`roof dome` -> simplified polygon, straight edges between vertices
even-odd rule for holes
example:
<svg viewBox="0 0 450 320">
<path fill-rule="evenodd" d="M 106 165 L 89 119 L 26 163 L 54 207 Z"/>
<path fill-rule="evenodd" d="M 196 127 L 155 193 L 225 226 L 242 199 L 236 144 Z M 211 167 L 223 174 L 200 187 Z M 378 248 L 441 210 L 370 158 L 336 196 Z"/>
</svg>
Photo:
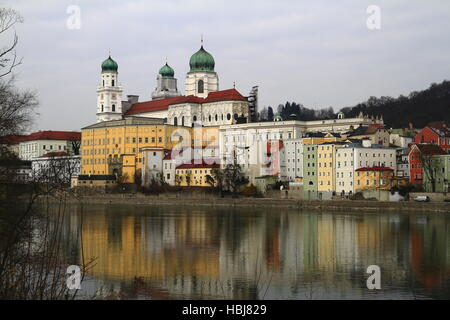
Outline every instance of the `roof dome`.
<svg viewBox="0 0 450 320">
<path fill-rule="evenodd" d="M 214 72 L 215 62 L 213 56 L 205 50 L 204 50 L 203 46 L 201 46 L 200 50 L 195 53 L 191 56 L 189 64 L 190 64 L 190 72 L 202 71 L 207 72 Z"/>
<path fill-rule="evenodd" d="M 174 76 L 174 71 L 167 63 L 162 67 L 160 68 L 159 73 L 162 77 L 171 78 L 175 77 Z"/>
<path fill-rule="evenodd" d="M 283 118 L 279 115 L 278 115 L 274 117 L 273 120 L 274 121 L 283 121 Z"/>
<path fill-rule="evenodd" d="M 101 66 L 102 68 L 102 72 L 117 72 L 118 68 L 118 65 L 109 55 L 108 59 L 107 59 L 103 62 Z"/>
</svg>

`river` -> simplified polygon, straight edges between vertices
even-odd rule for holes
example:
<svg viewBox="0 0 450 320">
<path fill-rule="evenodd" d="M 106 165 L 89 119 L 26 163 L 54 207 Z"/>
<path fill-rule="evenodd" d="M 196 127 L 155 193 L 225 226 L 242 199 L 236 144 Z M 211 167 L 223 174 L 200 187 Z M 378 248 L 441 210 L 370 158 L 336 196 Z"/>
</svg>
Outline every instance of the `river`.
<svg viewBox="0 0 450 320">
<path fill-rule="evenodd" d="M 95 264 L 89 271 L 81 286 L 78 298 L 125 299 L 450 299 L 450 215 L 442 213 L 342 213 L 268 209 L 184 207 L 169 206 L 72 204 L 68 207 L 65 228 L 70 244 L 67 248 L 79 258 L 95 259 Z M 380 289 L 368 290 L 367 285 L 367 268 L 373 264 L 380 268 Z"/>
</svg>

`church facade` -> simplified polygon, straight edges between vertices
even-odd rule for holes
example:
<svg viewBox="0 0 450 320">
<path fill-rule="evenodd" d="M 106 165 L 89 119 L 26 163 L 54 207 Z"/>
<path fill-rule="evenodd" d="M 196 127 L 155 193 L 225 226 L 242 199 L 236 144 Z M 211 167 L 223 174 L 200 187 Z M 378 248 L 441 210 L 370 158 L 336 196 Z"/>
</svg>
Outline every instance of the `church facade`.
<svg viewBox="0 0 450 320">
<path fill-rule="evenodd" d="M 163 119 L 168 125 L 193 127 L 198 126 L 213 127 L 250 122 L 248 98 L 242 95 L 235 89 L 219 90 L 219 78 L 215 70 L 215 62 L 213 56 L 202 47 L 192 55 L 189 62 L 190 68 L 185 80 L 185 95 L 181 95 L 178 90 L 174 70 L 166 63 L 158 72 L 156 89 L 151 93 L 152 101 L 138 102 L 138 96 L 128 96 L 128 101 L 122 101 L 122 94 L 123 90 L 118 81 L 118 64 L 110 57 L 102 63 L 101 82 L 97 90 L 97 122 L 119 120 L 130 116 L 134 116 Z"/>
</svg>

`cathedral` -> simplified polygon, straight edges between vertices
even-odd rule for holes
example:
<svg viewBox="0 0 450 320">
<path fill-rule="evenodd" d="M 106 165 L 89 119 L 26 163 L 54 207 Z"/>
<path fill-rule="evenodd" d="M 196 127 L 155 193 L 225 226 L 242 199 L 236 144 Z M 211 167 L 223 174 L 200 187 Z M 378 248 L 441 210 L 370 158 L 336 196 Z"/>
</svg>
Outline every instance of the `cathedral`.
<svg viewBox="0 0 450 320">
<path fill-rule="evenodd" d="M 235 89 L 219 90 L 219 79 L 215 69 L 215 62 L 213 56 L 202 47 L 192 55 L 189 62 L 190 68 L 185 80 L 185 94 L 181 95 L 178 90 L 174 71 L 167 63 L 160 69 L 156 79 L 157 86 L 151 95 L 152 100 L 139 103 L 139 97 L 134 95 L 128 95 L 126 101 L 122 101 L 123 88 L 118 84 L 118 65 L 110 56 L 102 63 L 101 81 L 97 91 L 97 122 L 117 120 L 132 116 L 164 119 L 167 124 L 178 126 L 216 126 L 250 122 L 249 104 L 247 98 L 242 95 Z"/>
</svg>

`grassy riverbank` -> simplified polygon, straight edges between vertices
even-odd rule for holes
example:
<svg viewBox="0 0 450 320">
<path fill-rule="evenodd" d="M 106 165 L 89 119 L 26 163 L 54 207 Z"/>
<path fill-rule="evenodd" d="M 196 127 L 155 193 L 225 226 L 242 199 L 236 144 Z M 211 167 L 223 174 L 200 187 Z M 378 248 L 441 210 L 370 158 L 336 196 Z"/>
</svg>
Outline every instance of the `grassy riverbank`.
<svg viewBox="0 0 450 320">
<path fill-rule="evenodd" d="M 167 196 L 148 196 L 137 194 L 103 194 L 105 195 L 88 196 L 84 196 L 77 198 L 69 198 L 69 202 L 81 202 L 87 204 L 122 204 L 166 206 L 197 206 L 220 207 L 240 207 L 283 208 L 335 211 L 365 211 L 384 212 L 388 211 L 403 212 L 446 212 L 450 213 L 450 202 L 436 202 L 420 203 L 412 201 L 395 202 L 391 202 L 359 200 L 305 201 L 284 199 L 260 198 L 229 198 L 207 197 L 190 197 L 185 195 L 179 196 L 175 195 Z"/>
</svg>

